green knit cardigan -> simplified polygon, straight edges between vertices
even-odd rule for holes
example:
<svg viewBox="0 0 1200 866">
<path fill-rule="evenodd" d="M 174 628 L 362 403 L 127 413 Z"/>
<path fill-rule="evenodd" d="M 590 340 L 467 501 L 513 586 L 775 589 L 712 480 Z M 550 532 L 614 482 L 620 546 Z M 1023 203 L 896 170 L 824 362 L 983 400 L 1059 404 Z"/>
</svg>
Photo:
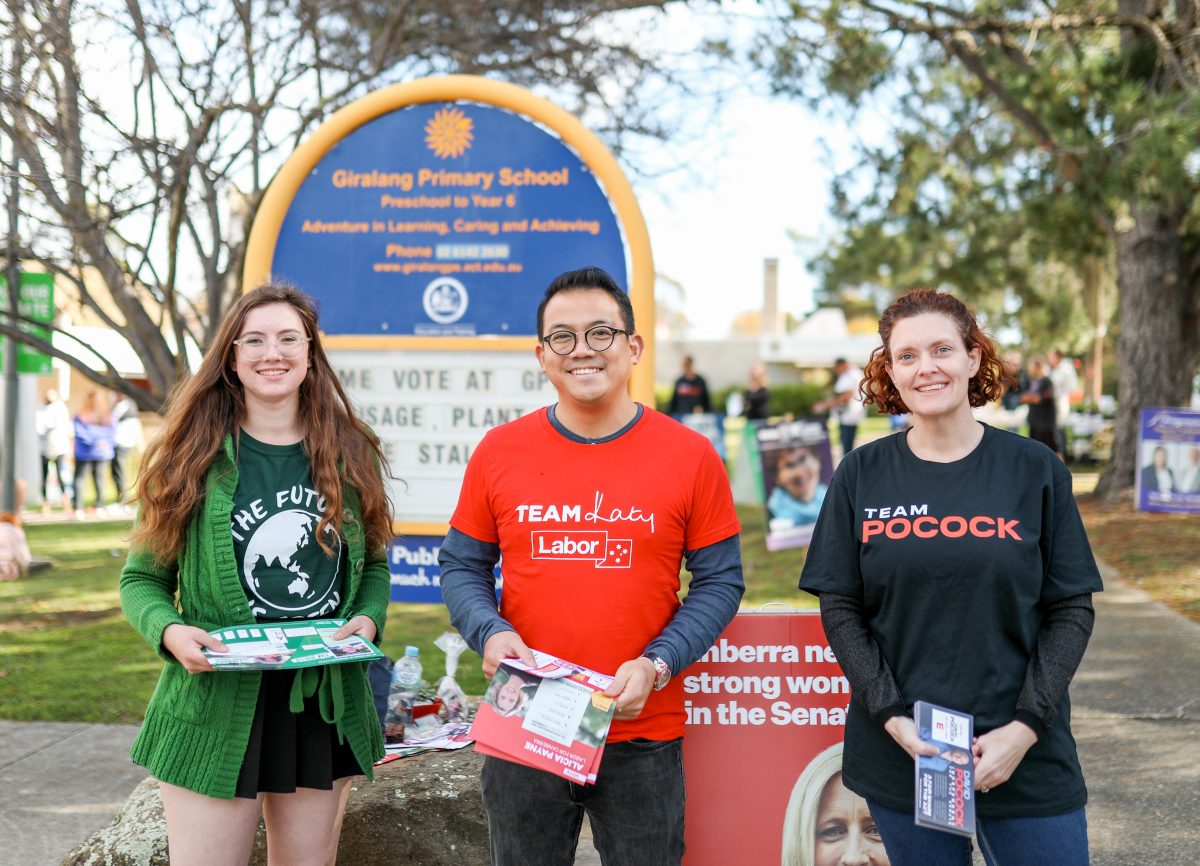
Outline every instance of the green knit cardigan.
<svg viewBox="0 0 1200 866">
<path fill-rule="evenodd" d="M 255 621 L 236 569 L 231 526 L 233 497 L 238 478 L 232 439 L 228 435 L 206 478 L 206 495 L 187 529 L 183 550 L 175 563 L 164 567 L 145 549 L 132 549 L 120 577 L 120 599 L 126 617 L 166 662 L 130 756 L 159 780 L 213 797 L 232 798 L 250 734 L 261 678 L 261 672 L 208 672 L 191 675 L 162 647 L 162 634 L 170 624 L 182 623 L 208 630 Z M 317 694 L 323 718 L 336 726 L 340 739 L 347 741 L 364 773 L 371 779 L 373 763 L 384 755 L 383 740 L 366 673 L 366 662 L 306 668 L 299 673 L 291 697 L 292 710 L 298 711 L 304 697 Z M 343 532 L 350 562 L 343 600 L 335 615 L 346 618 L 365 614 L 375 622 L 381 640 L 390 592 L 390 577 L 384 549 L 367 552 L 357 492 L 344 485 Z"/>
</svg>

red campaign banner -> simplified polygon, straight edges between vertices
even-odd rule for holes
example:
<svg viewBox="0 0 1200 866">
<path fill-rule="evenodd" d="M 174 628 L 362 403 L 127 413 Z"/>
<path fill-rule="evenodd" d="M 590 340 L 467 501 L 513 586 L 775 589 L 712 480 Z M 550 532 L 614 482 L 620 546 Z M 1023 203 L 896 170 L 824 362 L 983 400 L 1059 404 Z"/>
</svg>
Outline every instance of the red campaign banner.
<svg viewBox="0 0 1200 866">
<path fill-rule="evenodd" d="M 873 848 L 877 842 L 862 800 L 840 788 L 840 749 L 850 688 L 826 641 L 818 612 L 740 613 L 703 658 L 684 672 L 683 683 L 688 720 L 684 745 L 687 792 L 685 866 L 728 866 L 731 862 L 765 866 L 823 862 L 821 847 L 836 844 Z M 840 839 L 814 829 L 817 822 L 842 826 Z M 833 814 L 842 793 L 855 800 L 841 816 Z M 876 851 L 867 851 L 871 864 L 887 864 L 881 844 Z"/>
</svg>

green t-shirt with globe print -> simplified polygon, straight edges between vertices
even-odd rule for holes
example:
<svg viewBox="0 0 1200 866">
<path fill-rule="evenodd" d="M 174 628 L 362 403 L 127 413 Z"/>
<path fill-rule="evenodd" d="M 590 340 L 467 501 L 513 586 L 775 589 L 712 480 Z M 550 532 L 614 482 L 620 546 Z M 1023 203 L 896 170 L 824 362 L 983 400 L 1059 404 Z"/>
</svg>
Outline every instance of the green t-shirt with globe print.
<svg viewBox="0 0 1200 866">
<path fill-rule="evenodd" d="M 258 622 L 330 617 L 341 603 L 347 553 L 342 539 L 330 529 L 327 541 L 335 553 L 328 557 L 317 542 L 315 532 L 326 503 L 314 486 L 310 463 L 300 443 L 283 446 L 261 443 L 242 431 L 238 439 L 238 481 L 234 496 L 231 526 L 240 580 Z"/>
</svg>

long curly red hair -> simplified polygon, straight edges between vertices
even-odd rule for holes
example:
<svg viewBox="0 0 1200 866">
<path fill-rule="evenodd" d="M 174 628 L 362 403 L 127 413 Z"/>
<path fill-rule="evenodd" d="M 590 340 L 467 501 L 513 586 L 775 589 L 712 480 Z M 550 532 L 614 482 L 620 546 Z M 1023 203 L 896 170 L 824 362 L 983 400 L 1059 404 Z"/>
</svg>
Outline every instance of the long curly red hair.
<svg viewBox="0 0 1200 866">
<path fill-rule="evenodd" d="M 368 550 L 377 550 L 391 540 L 391 506 L 382 479 L 391 473 L 377 435 L 356 415 L 321 345 L 315 303 L 310 297 L 286 283 L 267 283 L 243 295 L 228 311 L 195 374 L 178 384 L 169 398 L 162 433 L 146 447 L 136 492 L 141 511 L 131 542 L 152 552 L 160 563 L 173 562 L 181 553 L 190 519 L 205 495 L 205 478 L 228 433 L 236 436 L 245 413 L 244 389 L 231 364 L 235 341 L 249 312 L 258 306 L 286 302 L 299 315 L 308 338 L 311 366 L 300 387 L 301 422 L 304 426 L 303 447 L 309 458 L 316 487 L 327 502 L 315 534 L 322 541 L 328 528 L 341 532 L 344 482 L 356 491 L 360 502 Z"/>
<path fill-rule="evenodd" d="M 979 407 L 999 399 L 1006 391 L 1017 387 L 1017 381 L 1002 359 L 993 341 L 979 326 L 975 316 L 965 304 L 954 296 L 931 289 L 916 289 L 895 300 L 883 313 L 878 329 L 882 345 L 873 350 L 859 387 L 864 402 L 875 405 L 881 413 L 903 414 L 909 411 L 892 381 L 888 368 L 890 361 L 890 337 L 897 321 L 919 315 L 933 313 L 944 315 L 954 322 L 967 350 L 979 348 L 981 356 L 979 368 L 969 383 L 968 396 L 971 407 Z"/>
</svg>

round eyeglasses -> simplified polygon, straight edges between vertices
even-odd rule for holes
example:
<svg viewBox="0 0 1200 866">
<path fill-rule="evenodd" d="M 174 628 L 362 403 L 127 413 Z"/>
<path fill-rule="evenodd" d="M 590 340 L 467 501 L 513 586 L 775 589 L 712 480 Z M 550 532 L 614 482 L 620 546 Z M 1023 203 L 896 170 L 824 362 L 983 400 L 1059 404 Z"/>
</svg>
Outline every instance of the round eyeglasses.
<svg viewBox="0 0 1200 866">
<path fill-rule="evenodd" d="M 610 348 L 618 334 L 633 336 L 631 331 L 619 329 L 604 325 L 596 325 L 582 332 L 587 347 L 596 352 L 602 352 Z M 574 351 L 577 345 L 579 333 L 566 330 L 560 330 L 551 333 L 542 339 L 557 355 L 568 355 Z"/>
<path fill-rule="evenodd" d="M 279 355 L 286 359 L 294 359 L 302 354 L 311 338 L 296 332 L 286 332 L 276 337 L 273 341 Z M 234 340 L 233 344 L 239 348 L 244 359 L 248 361 L 258 361 L 265 357 L 268 349 L 269 341 L 265 335 L 259 334 L 250 334 L 240 339 Z"/>
</svg>

